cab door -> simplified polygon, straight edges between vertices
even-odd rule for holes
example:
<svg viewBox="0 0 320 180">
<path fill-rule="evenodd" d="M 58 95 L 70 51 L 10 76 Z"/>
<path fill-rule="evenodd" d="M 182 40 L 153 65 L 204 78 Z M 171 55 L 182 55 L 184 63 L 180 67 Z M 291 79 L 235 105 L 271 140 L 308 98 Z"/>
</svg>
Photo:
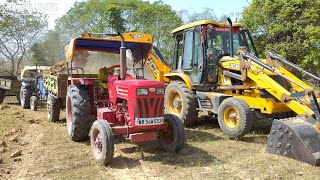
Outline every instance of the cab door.
<svg viewBox="0 0 320 180">
<path fill-rule="evenodd" d="M 199 85 L 201 81 L 201 79 L 203 67 L 203 48 L 202 48 L 200 28 L 198 27 L 194 27 L 196 28 L 189 29 L 185 31 L 184 30 L 183 41 L 183 46 L 181 56 L 178 61 L 178 69 L 179 69 L 189 76 L 191 80 L 193 85 Z"/>
</svg>

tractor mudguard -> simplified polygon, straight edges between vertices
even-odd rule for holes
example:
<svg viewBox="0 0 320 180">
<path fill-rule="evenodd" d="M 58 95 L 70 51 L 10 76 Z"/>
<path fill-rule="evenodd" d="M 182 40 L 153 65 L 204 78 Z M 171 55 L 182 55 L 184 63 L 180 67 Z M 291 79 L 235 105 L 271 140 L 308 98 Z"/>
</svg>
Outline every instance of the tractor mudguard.
<svg viewBox="0 0 320 180">
<path fill-rule="evenodd" d="M 272 154 L 282 155 L 283 156 L 301 161 L 306 162 L 312 165 L 320 166 L 320 132 L 314 127 L 313 123 L 301 119 L 297 117 L 287 118 L 278 120 L 274 119 L 269 136 L 266 151 Z"/>
</svg>

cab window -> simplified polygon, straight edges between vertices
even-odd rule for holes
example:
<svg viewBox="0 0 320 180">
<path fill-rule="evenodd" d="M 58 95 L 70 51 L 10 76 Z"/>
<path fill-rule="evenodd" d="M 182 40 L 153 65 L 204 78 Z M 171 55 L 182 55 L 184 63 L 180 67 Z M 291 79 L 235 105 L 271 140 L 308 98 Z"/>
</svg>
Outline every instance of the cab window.
<svg viewBox="0 0 320 180">
<path fill-rule="evenodd" d="M 192 68 L 192 59 L 193 61 L 192 55 L 193 49 L 192 51 L 193 45 L 193 31 L 185 31 L 184 44 L 183 53 L 183 57 L 182 68 L 183 70 L 187 70 Z"/>
</svg>

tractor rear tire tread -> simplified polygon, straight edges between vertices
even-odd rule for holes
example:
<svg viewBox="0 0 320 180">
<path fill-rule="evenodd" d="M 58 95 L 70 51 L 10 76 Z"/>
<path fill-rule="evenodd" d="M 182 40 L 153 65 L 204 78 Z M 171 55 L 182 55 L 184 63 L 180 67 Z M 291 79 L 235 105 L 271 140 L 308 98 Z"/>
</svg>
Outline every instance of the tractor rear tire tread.
<svg viewBox="0 0 320 180">
<path fill-rule="evenodd" d="M 247 103 L 243 100 L 238 98 L 232 97 L 225 99 L 220 105 L 218 112 L 218 121 L 219 125 L 223 132 L 231 138 L 236 140 L 239 139 L 246 134 L 250 132 L 253 123 L 253 119 L 251 110 Z M 224 119 L 224 110 L 229 106 L 233 106 L 238 112 L 240 117 L 240 121 L 238 126 L 234 128 L 230 128 L 225 124 Z"/>
<path fill-rule="evenodd" d="M 169 92 L 173 90 L 177 91 L 183 99 L 182 102 L 183 102 L 182 106 L 182 111 L 179 117 L 182 121 L 185 126 L 190 126 L 194 124 L 197 120 L 198 116 L 198 109 L 197 111 L 198 103 L 195 94 L 184 82 L 178 81 L 171 81 L 167 87 L 166 89 L 165 98 L 165 110 L 167 114 L 171 114 L 173 113 L 169 111 L 168 102 L 167 92 Z"/>
<path fill-rule="evenodd" d="M 22 108 L 27 109 L 31 108 L 30 107 L 30 99 L 32 95 L 32 87 L 30 86 L 21 86 L 20 93 L 20 100 Z"/>
<path fill-rule="evenodd" d="M 68 115 L 67 114 L 67 119 L 68 133 L 70 138 L 74 141 L 80 141 L 85 140 L 88 136 L 92 124 L 91 111 L 90 100 L 89 96 L 88 91 L 85 86 L 81 86 L 72 85 L 68 87 L 66 102 L 66 106 L 68 107 L 68 99 L 70 95 L 71 105 L 71 111 L 70 109 L 72 119 L 72 123 L 70 124 L 68 119 Z"/>
</svg>

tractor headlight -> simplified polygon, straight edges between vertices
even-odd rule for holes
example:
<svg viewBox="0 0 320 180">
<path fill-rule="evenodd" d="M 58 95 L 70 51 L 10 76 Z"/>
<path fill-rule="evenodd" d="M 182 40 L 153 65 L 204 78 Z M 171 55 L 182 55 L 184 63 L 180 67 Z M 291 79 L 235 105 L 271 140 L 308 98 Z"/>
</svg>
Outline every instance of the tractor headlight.
<svg viewBox="0 0 320 180">
<path fill-rule="evenodd" d="M 139 88 L 137 89 L 136 90 L 136 94 L 139 95 L 148 95 L 148 89 L 144 88 Z"/>
<path fill-rule="evenodd" d="M 165 93 L 165 89 L 163 88 L 157 88 L 156 90 L 156 94 L 161 95 Z"/>
</svg>

